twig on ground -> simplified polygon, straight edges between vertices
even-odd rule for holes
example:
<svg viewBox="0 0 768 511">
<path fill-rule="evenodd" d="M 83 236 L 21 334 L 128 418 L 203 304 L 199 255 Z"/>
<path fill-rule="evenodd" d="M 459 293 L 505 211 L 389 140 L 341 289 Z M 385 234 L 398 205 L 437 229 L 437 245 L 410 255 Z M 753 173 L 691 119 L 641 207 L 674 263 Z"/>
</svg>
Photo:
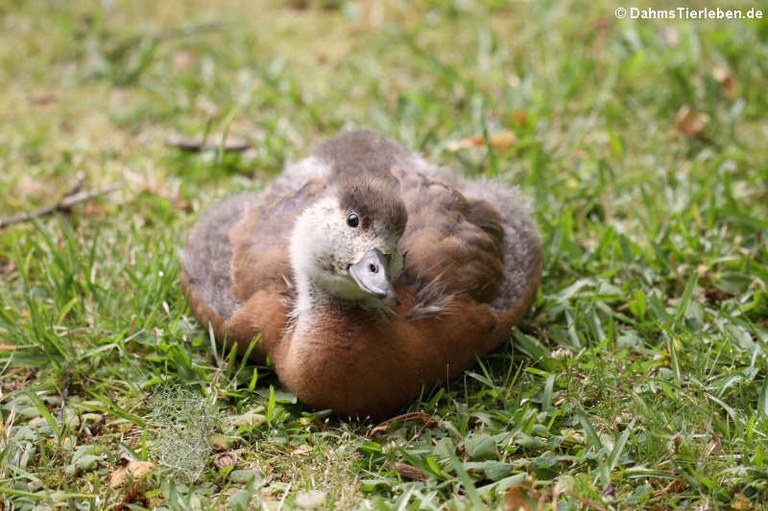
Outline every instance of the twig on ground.
<svg viewBox="0 0 768 511">
<path fill-rule="evenodd" d="M 125 183 L 115 183 L 100 189 L 91 191 L 79 191 L 83 183 L 79 181 L 74 187 L 55 204 L 35 211 L 0 219 L 0 228 L 2 228 L 45 216 L 60 211 L 65 211 L 71 208 L 75 204 L 89 200 L 93 198 L 113 192 L 125 186 Z"/>
<path fill-rule="evenodd" d="M 207 136 L 195 138 L 190 138 L 177 135 L 171 135 L 166 140 L 166 144 L 186 152 L 193 152 L 214 151 L 221 150 L 225 152 L 243 152 L 253 147 L 248 141 L 235 137 L 225 137 L 220 143 L 215 140 L 221 137 L 211 137 Z"/>
</svg>

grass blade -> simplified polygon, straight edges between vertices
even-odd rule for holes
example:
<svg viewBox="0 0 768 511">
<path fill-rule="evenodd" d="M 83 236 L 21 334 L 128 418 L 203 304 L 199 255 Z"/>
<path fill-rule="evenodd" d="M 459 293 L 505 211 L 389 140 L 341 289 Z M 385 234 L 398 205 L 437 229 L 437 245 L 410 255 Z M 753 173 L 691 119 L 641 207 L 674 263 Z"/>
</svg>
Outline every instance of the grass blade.
<svg viewBox="0 0 768 511">
<path fill-rule="evenodd" d="M 472 505 L 473 509 L 484 509 L 485 506 L 479 493 L 471 477 L 455 454 L 455 447 L 451 442 L 446 450 L 447 456 L 458 476 L 462 486 L 466 492 Z"/>
<path fill-rule="evenodd" d="M 684 318 L 690 304 L 693 294 L 698 282 L 699 277 L 698 272 L 694 271 L 688 280 L 684 289 L 675 317 L 676 322 L 678 322 Z"/>
<path fill-rule="evenodd" d="M 60 440 L 61 432 L 57 421 L 54 417 L 45 404 L 35 392 L 30 389 L 26 389 L 25 394 L 33 403 L 41 415 L 45 420 L 56 438 Z"/>
<path fill-rule="evenodd" d="M 608 460 L 608 467 L 610 471 L 614 470 L 620 457 L 624 451 L 630 435 L 633 430 L 635 423 L 634 419 L 630 424 L 626 426 L 624 430 L 615 444 Z"/>
<path fill-rule="evenodd" d="M 591 446 L 596 452 L 604 448 L 604 447 L 597 433 L 583 410 L 579 410 L 577 413 L 580 422 L 587 438 L 588 446 Z"/>
</svg>

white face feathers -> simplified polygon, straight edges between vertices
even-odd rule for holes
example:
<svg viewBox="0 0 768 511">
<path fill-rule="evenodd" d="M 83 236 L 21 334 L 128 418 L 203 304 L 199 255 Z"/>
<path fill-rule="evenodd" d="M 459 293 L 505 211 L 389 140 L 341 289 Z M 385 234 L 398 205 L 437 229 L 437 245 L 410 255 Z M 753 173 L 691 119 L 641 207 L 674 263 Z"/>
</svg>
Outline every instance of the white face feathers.
<svg viewBox="0 0 768 511">
<path fill-rule="evenodd" d="M 297 220 L 290 239 L 290 256 L 297 286 L 299 311 L 312 307 L 313 302 L 324 299 L 322 295 L 341 300 L 359 302 L 365 307 L 377 308 L 398 303 L 393 285 L 403 268 L 403 259 L 397 247 L 401 233 L 389 233 L 373 219 L 363 218 L 360 212 L 345 210 L 334 195 L 319 200 L 306 209 Z"/>
</svg>

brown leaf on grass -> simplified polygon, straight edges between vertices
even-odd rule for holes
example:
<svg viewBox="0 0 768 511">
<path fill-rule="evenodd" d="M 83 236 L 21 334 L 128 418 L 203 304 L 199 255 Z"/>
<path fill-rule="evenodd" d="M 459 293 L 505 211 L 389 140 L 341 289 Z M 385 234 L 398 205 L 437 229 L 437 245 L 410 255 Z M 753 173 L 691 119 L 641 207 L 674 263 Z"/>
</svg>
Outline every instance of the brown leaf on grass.
<svg viewBox="0 0 768 511">
<path fill-rule="evenodd" d="M 692 107 L 685 105 L 676 113 L 676 125 L 678 130 L 685 135 L 692 138 L 700 136 L 708 125 L 709 121 L 709 116 L 705 113 L 696 112 Z"/>
<path fill-rule="evenodd" d="M 237 440 L 237 437 L 219 434 L 215 434 L 210 437 L 209 441 L 214 450 L 219 451 L 228 451 L 234 444 Z"/>
<path fill-rule="evenodd" d="M 400 415 L 399 415 L 380 423 L 372 428 L 369 435 L 374 436 L 378 434 L 385 433 L 393 422 L 406 422 L 410 421 L 421 422 L 426 428 L 432 428 L 437 425 L 437 421 L 430 415 L 423 412 L 412 412 Z"/>
<path fill-rule="evenodd" d="M 400 475 L 404 479 L 411 481 L 415 481 L 422 482 L 427 480 L 428 476 L 424 471 L 418 468 L 408 464 L 400 462 L 395 463 L 395 469 Z"/>
<path fill-rule="evenodd" d="M 155 463 L 144 461 L 131 461 L 126 466 L 118 469 L 110 475 L 110 487 L 114 489 L 125 485 L 129 478 L 136 481 L 147 475 L 151 474 L 155 468 Z"/>
<path fill-rule="evenodd" d="M 734 98 L 736 94 L 736 80 L 732 73 L 726 67 L 715 67 L 712 71 L 712 75 L 721 87 L 726 97 L 730 99 Z"/>
<path fill-rule="evenodd" d="M 138 504 L 144 508 L 149 507 L 149 499 L 145 493 L 146 487 L 142 478 L 153 472 L 156 466 L 150 462 L 134 461 L 119 469 L 110 475 L 110 487 L 114 490 L 119 488 L 123 488 L 121 500 L 110 508 L 115 511 L 123 511 L 137 508 L 134 504 Z"/>
<path fill-rule="evenodd" d="M 82 215 L 86 217 L 105 218 L 107 214 L 107 210 L 106 206 L 102 203 L 96 202 L 86 202 L 82 209 Z"/>
<path fill-rule="evenodd" d="M 17 381 L 13 381 L 8 383 L 0 383 L 0 389 L 4 392 L 15 392 L 24 386 L 24 382 Z"/>
<path fill-rule="evenodd" d="M 734 298 L 737 296 L 735 293 L 731 293 L 713 288 L 705 288 L 704 291 L 705 298 L 711 302 L 715 303 L 720 302 Z"/>
<path fill-rule="evenodd" d="M 169 136 L 166 140 L 166 144 L 170 146 L 175 147 L 183 151 L 190 152 L 216 151 L 220 149 L 226 152 L 244 152 L 252 147 L 248 141 L 237 137 L 229 136 L 222 141 L 220 136 L 198 137 L 186 137 L 175 134 Z"/>
<path fill-rule="evenodd" d="M 506 152 L 512 146 L 515 141 L 515 137 L 513 133 L 509 131 L 506 131 L 496 134 L 491 137 L 491 146 L 496 150 L 500 152 Z"/>
<path fill-rule="evenodd" d="M 0 389 L 4 392 L 13 392 L 23 387 L 28 382 L 35 378 L 38 370 L 32 369 L 26 370 L 22 368 L 9 369 L 4 375 L 5 382 L 0 383 Z M 26 371 L 24 375 L 17 378 L 23 371 Z M 9 344 L 4 346 L 10 346 Z M 9 380 L 13 379 L 13 381 Z"/>
<path fill-rule="evenodd" d="M 741 493 L 736 493 L 731 504 L 731 508 L 738 511 L 743 510 L 749 510 L 754 508 L 753 504 L 748 497 Z"/>
<path fill-rule="evenodd" d="M 484 138 L 476 136 L 474 137 L 468 137 L 457 140 L 452 141 L 447 144 L 447 149 L 451 151 L 455 151 L 472 148 L 478 147 L 482 147 L 484 144 Z"/>
<path fill-rule="evenodd" d="M 304 456 L 312 452 L 312 448 L 308 445 L 306 444 L 302 444 L 297 447 L 291 451 L 291 456 L 299 457 Z"/>
<path fill-rule="evenodd" d="M 520 484 L 512 487 L 507 490 L 504 496 L 504 511 L 535 511 L 543 507 L 546 496 L 539 492 L 525 485 Z"/>
<path fill-rule="evenodd" d="M 153 472 L 155 468 L 155 464 L 151 462 L 145 461 L 134 461 L 128 463 L 126 467 L 127 471 L 136 479 L 140 478 Z"/>
<path fill-rule="evenodd" d="M 496 134 L 492 135 L 488 141 L 489 145 L 495 150 L 501 152 L 505 152 L 512 146 L 515 141 L 515 134 L 509 131 L 504 131 Z M 455 151 L 466 149 L 482 147 L 486 146 L 486 141 L 484 137 L 480 136 L 473 136 L 449 142 L 447 145 L 448 150 Z"/>
</svg>

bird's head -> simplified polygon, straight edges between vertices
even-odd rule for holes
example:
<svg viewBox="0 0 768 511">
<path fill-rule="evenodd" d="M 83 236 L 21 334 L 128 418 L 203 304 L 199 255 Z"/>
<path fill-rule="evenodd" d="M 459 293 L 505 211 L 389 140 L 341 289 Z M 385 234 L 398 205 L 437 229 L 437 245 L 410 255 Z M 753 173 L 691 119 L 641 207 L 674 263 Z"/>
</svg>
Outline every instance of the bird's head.
<svg viewBox="0 0 768 511">
<path fill-rule="evenodd" d="M 308 207 L 299 217 L 294 228 L 290 245 L 292 264 L 300 294 L 304 283 L 310 283 L 334 298 L 356 302 L 375 308 L 382 305 L 393 306 L 399 302 L 393 285 L 403 268 L 403 258 L 397 246 L 405 228 L 407 216 L 404 204 L 391 183 L 374 180 L 358 180 L 340 185 Z"/>
</svg>

